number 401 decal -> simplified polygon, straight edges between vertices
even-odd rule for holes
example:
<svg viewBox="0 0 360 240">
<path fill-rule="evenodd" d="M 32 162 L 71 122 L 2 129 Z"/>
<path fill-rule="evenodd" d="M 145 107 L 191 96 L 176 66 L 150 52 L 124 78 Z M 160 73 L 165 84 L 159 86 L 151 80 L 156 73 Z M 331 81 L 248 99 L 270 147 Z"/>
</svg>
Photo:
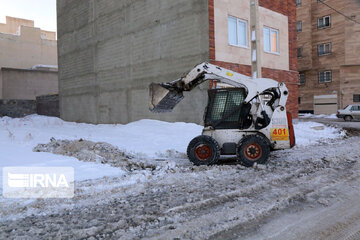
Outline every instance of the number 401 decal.
<svg viewBox="0 0 360 240">
<path fill-rule="evenodd" d="M 284 141 L 289 140 L 289 132 L 287 128 L 272 128 L 271 131 L 271 139 L 275 141 Z"/>
</svg>

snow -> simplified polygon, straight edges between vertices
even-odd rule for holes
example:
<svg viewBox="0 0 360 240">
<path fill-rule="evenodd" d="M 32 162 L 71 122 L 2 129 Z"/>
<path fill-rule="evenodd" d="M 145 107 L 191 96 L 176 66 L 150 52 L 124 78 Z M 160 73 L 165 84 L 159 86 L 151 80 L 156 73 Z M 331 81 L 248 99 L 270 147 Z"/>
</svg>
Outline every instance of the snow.
<svg viewBox="0 0 360 240">
<path fill-rule="evenodd" d="M 104 124 L 96 125 L 80 123 L 66 122 L 58 118 L 34 115 L 23 118 L 19 118 L 15 119 L 7 117 L 0 118 L 0 152 L 3 154 L 0 162 L 0 168 L 12 166 L 35 166 L 40 167 L 45 166 L 54 167 L 58 166 L 65 167 L 74 167 L 75 171 L 75 180 L 79 181 L 87 179 L 95 179 L 107 176 L 122 176 L 126 173 L 121 169 L 104 164 L 86 162 L 82 162 L 75 158 L 45 153 L 33 152 L 33 148 L 42 142 L 44 144 L 49 142 L 51 138 L 66 140 L 76 140 L 83 139 L 96 142 L 105 142 L 114 145 L 125 152 L 140 159 L 157 159 L 161 158 L 169 159 L 174 158 L 174 152 L 182 153 L 185 156 L 187 145 L 193 138 L 201 134 L 202 130 L 202 126 L 190 123 L 171 123 L 153 120 L 142 120 L 124 125 L 118 124 Z M 345 133 L 334 127 L 328 127 L 320 123 L 308 122 L 299 122 L 294 125 L 297 145 L 300 147 L 343 137 Z M 0 185 L 2 180 L 0 176 Z"/>
<path fill-rule="evenodd" d="M 296 139 L 296 147 L 303 146 L 303 147 L 323 142 L 328 142 L 332 140 L 340 138 L 345 137 L 345 131 L 342 131 L 335 127 L 332 127 L 326 126 L 320 123 L 310 122 L 299 122 L 294 124 L 294 127 Z"/>
<path fill-rule="evenodd" d="M 272 152 L 268 165 L 263 165 L 248 169 L 238 164 L 194 167 L 186 158 L 185 151 L 190 140 L 201 133 L 202 126 L 189 123 L 170 123 L 152 120 L 143 120 L 124 125 L 118 124 L 100 125 L 66 122 L 58 118 L 32 115 L 24 118 L 15 119 L 6 117 L 0 118 L 0 150 L 2 154 L 0 168 L 7 166 L 58 166 L 75 168 L 75 197 L 71 199 L 6 199 L 0 196 L 0 223 L 7 224 L 9 220 L 14 220 L 8 229 L 22 229 L 14 225 L 31 219 L 29 224 L 33 225 L 32 219 L 40 216 L 39 221 L 61 224 L 56 215 L 62 220 L 65 213 L 80 221 L 71 228 L 84 230 L 89 222 L 108 226 L 113 215 L 119 222 L 119 216 L 123 219 L 137 219 L 142 222 L 150 221 L 147 214 L 153 211 L 156 221 L 163 223 L 169 219 L 175 223 L 168 223 L 180 230 L 197 226 L 194 232 L 198 231 L 199 226 L 223 226 L 219 223 L 229 226 L 251 219 L 256 216 L 265 216 L 272 210 L 285 207 L 303 191 L 325 189 L 330 182 L 328 174 L 330 170 L 342 177 L 344 172 L 338 171 L 339 167 L 353 171 L 349 166 L 347 161 L 352 161 L 358 156 L 357 141 L 346 139 L 342 143 L 345 149 L 338 149 L 330 145 L 319 146 L 319 143 L 330 142 L 344 136 L 344 132 L 339 129 L 312 122 L 294 122 L 297 145 L 294 149 Z M 85 140 L 112 144 L 135 158 L 128 161 L 136 161 L 155 166 L 152 170 L 147 168 L 130 171 L 123 168 L 92 162 L 80 161 L 76 158 L 48 153 L 33 152 L 33 148 L 40 143 L 47 145 L 52 137 L 58 140 Z M 187 214 L 183 214 L 186 210 L 207 209 L 211 209 L 211 214 L 205 215 L 195 212 L 201 218 L 193 220 L 185 221 Z M 128 231 L 129 237 L 121 237 L 131 239 L 147 229 L 141 225 Z M 238 199 L 239 205 L 235 206 L 229 199 Z M 128 230 L 126 223 L 119 231 Z M 313 174 L 314 178 L 307 180 L 309 176 L 305 173 Z M 147 227 L 154 228 L 158 226 L 151 223 Z M 115 209 L 120 211 L 109 214 Z M 225 219 L 237 219 L 232 222 Z M 204 225 L 195 225 L 197 221 Z M 79 215 L 78 210 L 85 215 Z M 45 229 L 42 225 L 34 224 Z M 71 235 L 73 232 L 64 231 Z M 110 204 L 111 208 L 104 207 Z M 334 165 L 334 170 L 329 169 Z"/>
<path fill-rule="evenodd" d="M 252 58 L 252 62 L 256 62 L 257 60 L 257 55 L 256 50 L 253 50 Z"/>
<path fill-rule="evenodd" d="M 252 41 L 256 41 L 256 33 L 254 29 L 252 32 Z"/>
<path fill-rule="evenodd" d="M 337 119 L 337 118 L 336 114 L 332 114 L 328 115 L 324 114 L 316 115 L 308 113 L 306 114 L 299 114 L 299 117 L 302 118 L 320 118 L 333 119 Z"/>
<path fill-rule="evenodd" d="M 47 65 L 41 64 L 37 64 L 35 65 L 34 65 L 31 69 L 35 70 L 39 68 L 49 68 L 58 69 L 58 66 L 56 65 Z"/>
</svg>

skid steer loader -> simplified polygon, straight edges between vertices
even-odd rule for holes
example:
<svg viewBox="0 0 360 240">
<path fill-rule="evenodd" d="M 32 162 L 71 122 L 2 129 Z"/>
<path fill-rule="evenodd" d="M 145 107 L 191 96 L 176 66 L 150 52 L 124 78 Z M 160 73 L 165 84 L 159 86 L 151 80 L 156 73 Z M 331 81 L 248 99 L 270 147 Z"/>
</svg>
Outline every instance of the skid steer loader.
<svg viewBox="0 0 360 240">
<path fill-rule="evenodd" d="M 263 164 L 267 161 L 271 150 L 286 149 L 292 148 L 295 144 L 295 138 L 291 114 L 286 111 L 286 104 L 289 93 L 285 84 L 269 79 L 263 78 L 255 79 L 206 62 L 198 65 L 178 80 L 166 83 L 151 83 L 150 88 L 150 111 L 155 112 L 170 112 L 183 98 L 183 92 L 192 90 L 200 84 L 206 81 L 213 81 L 219 87 L 208 91 L 209 100 L 204 115 L 204 128 L 201 136 L 195 138 L 188 144 L 187 154 L 190 161 L 197 165 L 211 165 L 216 163 L 222 155 L 236 155 L 239 162 L 246 166 L 253 166 L 254 163 Z"/>
</svg>

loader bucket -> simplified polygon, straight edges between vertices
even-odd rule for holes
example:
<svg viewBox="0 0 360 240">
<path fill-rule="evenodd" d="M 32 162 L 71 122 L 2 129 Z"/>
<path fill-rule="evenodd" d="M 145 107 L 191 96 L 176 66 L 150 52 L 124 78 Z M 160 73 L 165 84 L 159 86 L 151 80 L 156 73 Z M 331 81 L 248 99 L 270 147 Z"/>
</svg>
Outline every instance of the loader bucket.
<svg viewBox="0 0 360 240">
<path fill-rule="evenodd" d="M 162 84 L 152 83 L 150 86 L 150 108 L 149 106 L 150 111 L 155 112 L 161 113 L 162 112 L 171 112 L 174 108 L 184 97 L 182 93 L 175 90 L 170 87 L 166 87 L 166 85 Z"/>
</svg>

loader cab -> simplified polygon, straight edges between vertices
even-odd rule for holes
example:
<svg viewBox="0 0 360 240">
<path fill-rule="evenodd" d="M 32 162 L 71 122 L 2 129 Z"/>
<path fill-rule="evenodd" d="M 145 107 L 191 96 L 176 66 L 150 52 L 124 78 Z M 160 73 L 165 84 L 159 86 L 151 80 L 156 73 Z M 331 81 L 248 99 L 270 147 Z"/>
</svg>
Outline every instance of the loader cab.
<svg viewBox="0 0 360 240">
<path fill-rule="evenodd" d="M 246 97 L 246 92 L 244 88 L 223 88 L 219 89 L 208 90 L 208 104 L 204 116 L 205 124 L 204 122 L 205 127 L 211 126 L 214 129 L 246 129 L 250 127 L 252 122 L 252 119 L 249 113 L 251 109 L 251 104 L 245 104 L 244 101 Z"/>
</svg>

